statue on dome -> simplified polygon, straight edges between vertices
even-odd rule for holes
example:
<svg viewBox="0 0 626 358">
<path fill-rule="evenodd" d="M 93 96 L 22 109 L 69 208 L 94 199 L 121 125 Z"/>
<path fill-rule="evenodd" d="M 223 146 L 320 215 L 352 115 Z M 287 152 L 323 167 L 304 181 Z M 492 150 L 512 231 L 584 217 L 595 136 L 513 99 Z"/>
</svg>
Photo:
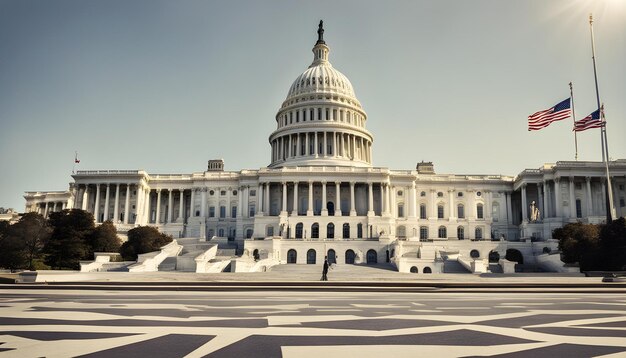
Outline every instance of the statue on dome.
<svg viewBox="0 0 626 358">
<path fill-rule="evenodd" d="M 323 27 L 323 20 L 320 20 L 318 27 L 318 32 L 317 30 L 318 35 L 318 39 L 317 43 L 319 44 L 320 43 L 324 44 L 325 43 L 323 39 L 324 30 Z"/>
<path fill-rule="evenodd" d="M 540 212 L 534 201 L 532 201 L 530 205 L 530 221 L 533 222 L 540 220 Z"/>
</svg>

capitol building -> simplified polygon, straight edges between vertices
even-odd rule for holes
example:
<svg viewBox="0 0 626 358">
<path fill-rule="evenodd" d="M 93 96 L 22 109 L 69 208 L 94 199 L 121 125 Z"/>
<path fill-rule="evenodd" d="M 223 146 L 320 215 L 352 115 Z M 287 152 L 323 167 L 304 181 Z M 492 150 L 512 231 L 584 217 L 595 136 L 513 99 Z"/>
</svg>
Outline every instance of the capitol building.
<svg viewBox="0 0 626 358">
<path fill-rule="evenodd" d="M 276 128 L 269 136 L 268 155 L 270 164 L 265 168 L 225 172 L 223 160 L 209 160 L 206 170 L 185 174 L 152 174 L 142 170 L 77 170 L 66 192 L 25 192 L 26 212 L 38 212 L 44 215 L 71 207 L 92 212 L 97 224 L 111 219 L 122 238 L 131 229 L 140 225 L 153 226 L 175 238 L 178 246 L 198 242 L 219 248 L 211 256 L 212 262 L 197 263 L 196 272 L 223 270 L 229 261 L 231 271 L 262 271 L 281 264 L 320 264 L 326 257 L 339 264 L 361 264 L 388 263 L 401 272 L 440 273 L 460 267 L 470 272 L 487 272 L 491 263 L 499 263 L 502 272 L 525 270 L 562 270 L 552 238 L 552 230 L 570 222 L 598 223 L 606 220 L 605 167 L 603 162 L 565 161 L 524 170 L 517 175 L 471 175 L 438 173 L 433 162 L 419 162 L 414 169 L 397 170 L 373 165 L 374 135 L 367 129 L 368 117 L 349 79 L 329 62 L 330 47 L 325 42 L 321 23 L 313 50 L 313 61 L 304 72 L 296 77 L 275 116 Z M 614 205 L 617 217 L 626 215 L 626 159 L 610 161 Z M 179 248 L 167 256 L 174 257 L 182 252 Z M 219 255 L 225 252 L 230 248 L 232 255 Z"/>
</svg>

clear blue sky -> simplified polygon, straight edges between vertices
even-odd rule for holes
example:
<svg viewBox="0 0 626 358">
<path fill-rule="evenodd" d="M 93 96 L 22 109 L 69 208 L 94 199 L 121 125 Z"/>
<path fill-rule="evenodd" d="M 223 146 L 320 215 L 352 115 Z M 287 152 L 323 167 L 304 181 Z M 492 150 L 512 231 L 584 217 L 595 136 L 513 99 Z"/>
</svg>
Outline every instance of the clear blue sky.
<svg viewBox="0 0 626 358">
<path fill-rule="evenodd" d="M 374 134 L 373 165 L 398 169 L 413 169 L 419 160 L 432 160 L 438 173 L 515 175 L 525 168 L 538 168 L 544 163 L 575 158 L 571 121 L 555 123 L 540 132 L 527 132 L 526 117 L 569 96 L 568 82 L 574 81 L 577 117 L 581 118 L 595 109 L 588 15 L 593 11 L 601 96 L 606 105 L 611 158 L 626 158 L 626 4 L 623 0 L 445 1 L 186 1 L 0 0 L 0 206 L 24 210 L 23 192 L 34 190 L 66 190 L 70 179 L 75 149 L 82 161 L 77 169 L 144 169 L 151 173 L 189 173 L 206 170 L 207 159 L 224 158 L 227 170 L 256 169 L 270 164 L 270 148 L 266 139 L 275 128 L 274 116 L 294 79 L 311 64 L 318 20 L 325 20 L 325 39 L 331 49 L 330 62 L 350 79 L 368 115 L 367 128 Z M 599 130 L 590 130 L 579 135 L 579 155 L 581 160 L 600 160 Z"/>
</svg>

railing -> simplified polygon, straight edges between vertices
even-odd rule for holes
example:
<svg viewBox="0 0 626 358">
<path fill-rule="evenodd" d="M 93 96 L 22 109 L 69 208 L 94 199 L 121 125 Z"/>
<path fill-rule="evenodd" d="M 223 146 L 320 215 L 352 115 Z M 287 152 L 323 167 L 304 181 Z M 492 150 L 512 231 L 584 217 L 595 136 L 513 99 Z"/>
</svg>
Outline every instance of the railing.
<svg viewBox="0 0 626 358">
<path fill-rule="evenodd" d="M 98 175 L 119 174 L 138 174 L 143 173 L 143 171 L 137 170 L 79 170 L 75 173 L 78 175 L 91 175 L 95 174 Z"/>
</svg>

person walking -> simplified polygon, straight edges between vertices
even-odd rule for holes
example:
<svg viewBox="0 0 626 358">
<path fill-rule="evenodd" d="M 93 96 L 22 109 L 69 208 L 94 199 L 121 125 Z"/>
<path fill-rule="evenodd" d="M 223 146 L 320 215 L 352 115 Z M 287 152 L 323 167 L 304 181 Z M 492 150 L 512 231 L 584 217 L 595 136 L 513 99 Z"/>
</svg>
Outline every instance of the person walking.
<svg viewBox="0 0 626 358">
<path fill-rule="evenodd" d="M 327 281 L 327 274 L 329 269 L 329 265 L 328 260 L 326 255 L 324 261 L 323 265 L 323 269 L 322 276 L 321 280 L 323 281 Z"/>
</svg>

